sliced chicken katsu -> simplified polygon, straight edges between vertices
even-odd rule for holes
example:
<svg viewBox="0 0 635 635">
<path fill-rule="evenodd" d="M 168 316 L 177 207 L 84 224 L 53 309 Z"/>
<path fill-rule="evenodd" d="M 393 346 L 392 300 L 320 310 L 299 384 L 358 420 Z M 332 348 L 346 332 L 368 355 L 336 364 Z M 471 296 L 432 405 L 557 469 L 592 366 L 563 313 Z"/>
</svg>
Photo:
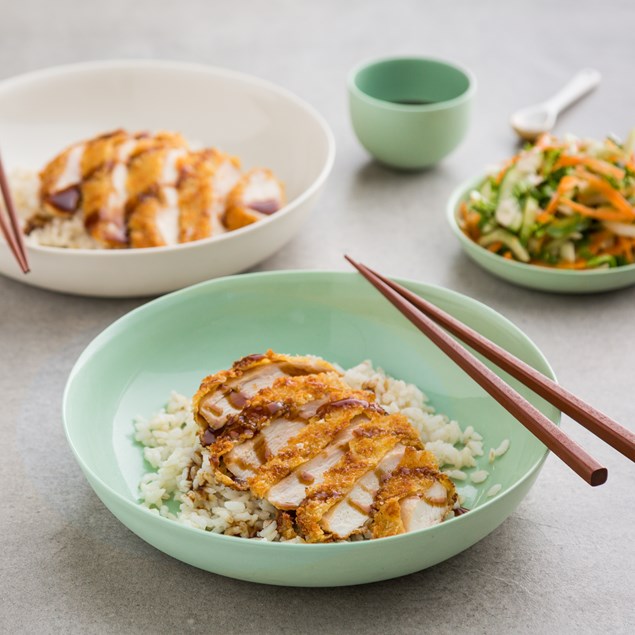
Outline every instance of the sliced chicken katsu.
<svg viewBox="0 0 635 635">
<path fill-rule="evenodd" d="M 129 133 L 123 130 L 118 130 L 70 146 L 44 167 L 40 174 L 40 211 L 26 222 L 26 233 L 43 226 L 56 217 L 67 218 L 81 214 L 87 233 L 103 248 L 150 247 L 170 245 L 202 239 L 248 224 L 276 211 L 283 205 L 283 187 L 268 170 L 255 169 L 241 177 L 239 160 L 216 149 L 192 150 L 181 135 L 169 132 L 145 133 Z M 225 224 L 229 196 L 232 202 L 230 218 L 239 219 Z M 237 211 L 240 206 L 252 209 L 252 215 Z"/>
<path fill-rule="evenodd" d="M 279 510 L 278 529 L 288 538 L 296 534 L 308 542 L 320 542 L 345 539 L 355 534 L 370 531 L 375 538 L 414 530 L 441 522 L 453 508 L 457 497 L 452 481 L 440 472 L 433 455 L 425 450 L 417 432 L 403 414 L 387 414 L 375 401 L 375 393 L 349 388 L 332 365 L 315 358 L 280 355 L 269 351 L 264 355 L 251 355 L 236 362 L 231 369 L 205 378 L 193 400 L 194 417 L 199 426 L 201 441 L 208 451 L 216 480 L 236 489 L 248 490 L 255 496 L 266 500 Z"/>
<path fill-rule="evenodd" d="M 346 494 L 342 499 L 331 507 L 322 517 L 320 523 L 322 530 L 336 539 L 343 539 L 359 531 L 369 520 L 374 500 L 381 486 L 381 482 L 390 476 L 399 463 L 406 449 L 403 444 L 397 443 L 391 451 L 387 452 L 375 468 L 367 471 Z"/>
<path fill-rule="evenodd" d="M 78 207 L 81 206 L 85 226 L 88 233 L 96 240 L 112 248 L 121 248 L 127 246 L 127 236 L 125 212 L 126 196 L 126 176 L 125 163 L 128 159 L 128 153 L 138 140 L 128 143 L 130 137 L 123 131 L 117 131 L 109 135 L 104 135 L 84 145 L 79 162 L 80 178 L 78 182 L 71 186 L 79 189 Z"/>
<path fill-rule="evenodd" d="M 423 528 L 440 523 L 453 507 L 457 499 L 455 487 L 449 477 L 439 472 L 435 457 L 429 452 L 406 448 L 400 462 L 387 479 L 383 481 L 374 501 L 371 527 L 373 538 L 390 536 Z"/>
<path fill-rule="evenodd" d="M 322 479 L 311 483 L 297 505 L 296 518 L 302 534 L 308 542 L 322 541 L 326 535 L 321 523 L 323 516 L 337 503 L 343 500 L 347 495 L 368 472 L 377 468 L 388 452 L 392 451 L 397 445 L 411 445 L 418 448 L 422 447 L 420 438 L 405 416 L 399 414 L 373 413 L 373 416 L 353 428 L 346 447 L 338 461 L 324 473 Z M 269 495 L 270 502 L 275 503 Z"/>
<path fill-rule="evenodd" d="M 259 469 L 275 457 L 279 457 L 283 451 L 289 453 L 288 446 L 292 439 L 294 444 L 303 438 L 303 431 L 324 405 L 334 398 L 351 396 L 351 390 L 343 384 L 336 373 L 329 372 L 302 376 L 284 376 L 276 378 L 271 387 L 260 389 L 238 414 L 229 417 L 227 424 L 214 437 L 209 428 L 203 434 L 203 441 L 213 441 L 209 447 L 211 460 L 216 469 L 216 476 L 220 481 L 245 490 L 259 473 Z M 354 395 L 366 396 L 361 390 Z"/>
<path fill-rule="evenodd" d="M 338 372 L 332 365 L 318 358 L 310 357 L 296 357 L 277 354 L 272 351 L 266 353 L 250 355 L 234 363 L 231 369 L 206 377 L 193 398 L 194 417 L 204 433 L 208 427 L 213 431 L 222 428 L 226 423 L 229 416 L 239 413 L 256 393 L 264 388 L 270 387 L 278 377 L 308 375 L 327 372 Z"/>
<path fill-rule="evenodd" d="M 227 199 L 227 205 L 223 221 L 228 230 L 234 230 L 246 226 L 271 215 L 283 207 L 285 199 L 284 187 L 269 169 L 256 168 L 246 173 L 231 191 Z"/>
<path fill-rule="evenodd" d="M 124 219 L 127 219 L 129 243 L 131 247 L 153 247 L 178 243 L 178 228 L 179 210 L 175 203 L 176 193 L 176 181 L 174 173 L 177 163 L 187 155 L 187 147 L 184 141 L 178 137 L 165 133 L 143 139 L 130 151 L 127 166 L 120 164 L 121 175 L 120 201 L 125 210 Z M 87 211 L 84 207 L 85 223 Z"/>
<path fill-rule="evenodd" d="M 235 157 L 231 157 L 215 149 L 208 149 L 191 153 L 182 161 L 178 185 L 178 209 L 180 209 L 178 242 L 189 242 L 224 232 L 225 228 L 220 219 L 224 212 L 227 196 L 240 178 L 240 161 Z"/>
<path fill-rule="evenodd" d="M 265 498 L 279 509 L 295 509 L 303 501 L 310 486 L 316 486 L 328 478 L 328 474 L 339 462 L 348 450 L 349 443 L 362 429 L 365 424 L 374 422 L 385 414 L 378 405 L 366 399 L 361 399 L 352 392 L 343 399 L 337 399 L 321 406 L 305 427 L 276 455 L 268 460 L 249 481 L 250 489 L 254 495 Z M 370 397 L 366 392 L 362 397 Z"/>
<path fill-rule="evenodd" d="M 441 522 L 455 506 L 457 496 L 453 483 L 444 475 L 439 473 L 435 457 L 429 452 L 415 451 L 414 446 L 408 448 L 398 443 L 379 463 L 376 469 L 368 471 L 355 485 L 342 500 L 330 508 L 321 520 L 322 529 L 334 538 L 342 539 L 358 531 L 368 522 L 369 518 L 373 518 L 372 529 L 375 537 L 390 535 L 386 518 L 390 516 L 391 508 L 394 533 L 401 533 L 430 526 Z M 386 508 L 383 504 L 398 487 L 409 493 L 400 497 L 395 494 L 399 501 L 398 507 L 392 503 Z M 378 508 L 382 512 L 376 515 Z"/>
<path fill-rule="evenodd" d="M 40 194 L 43 215 L 66 216 L 74 214 L 79 208 L 81 197 L 80 187 L 83 179 L 105 163 L 113 163 L 115 158 L 115 149 L 129 137 L 123 130 L 117 130 L 97 137 L 88 142 L 80 142 L 67 148 L 46 165 L 40 173 Z"/>
<path fill-rule="evenodd" d="M 163 160 L 170 148 L 187 151 L 187 144 L 180 135 L 164 132 L 152 136 L 146 133 L 129 134 L 121 129 L 70 147 L 45 167 L 40 175 L 41 187 L 40 192 L 43 214 L 51 216 L 69 216 L 81 212 L 87 232 L 100 244 L 109 248 L 120 248 L 129 246 L 129 220 L 132 208 L 139 205 L 141 218 L 149 215 L 154 218 L 157 208 L 163 206 L 163 195 L 161 177 Z M 137 225 L 136 234 L 139 243 L 140 232 L 148 231 L 149 235 L 144 241 L 151 243 L 156 241 L 152 234 L 158 230 L 147 223 Z"/>
</svg>

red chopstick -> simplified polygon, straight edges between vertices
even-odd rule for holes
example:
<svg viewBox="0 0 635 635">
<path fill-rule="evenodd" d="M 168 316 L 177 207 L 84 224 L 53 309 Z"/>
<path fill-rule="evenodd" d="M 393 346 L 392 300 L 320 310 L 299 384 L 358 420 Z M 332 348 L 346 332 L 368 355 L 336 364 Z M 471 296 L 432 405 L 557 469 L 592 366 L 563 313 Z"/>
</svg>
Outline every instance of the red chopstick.
<svg viewBox="0 0 635 635">
<path fill-rule="evenodd" d="M 6 222 L 0 209 L 0 229 L 5 237 L 6 241 L 21 269 L 25 274 L 30 271 L 22 234 L 13 202 L 1 157 L 0 155 L 0 188 L 4 202 L 6 211 L 10 222 L 10 228 Z"/>
<path fill-rule="evenodd" d="M 502 406 L 524 425 L 535 436 L 590 485 L 595 486 L 603 484 L 607 478 L 607 469 L 600 464 L 572 439 L 542 413 L 449 335 L 429 317 L 396 291 L 371 270 L 347 256 L 344 257 L 403 314 L 437 346 L 483 388 Z"/>
<path fill-rule="evenodd" d="M 606 415 L 567 390 L 529 365 L 442 310 L 404 287 L 373 270 L 366 268 L 400 295 L 409 301 L 437 323 L 518 380 L 632 461 L 635 461 L 635 434 Z"/>
</svg>

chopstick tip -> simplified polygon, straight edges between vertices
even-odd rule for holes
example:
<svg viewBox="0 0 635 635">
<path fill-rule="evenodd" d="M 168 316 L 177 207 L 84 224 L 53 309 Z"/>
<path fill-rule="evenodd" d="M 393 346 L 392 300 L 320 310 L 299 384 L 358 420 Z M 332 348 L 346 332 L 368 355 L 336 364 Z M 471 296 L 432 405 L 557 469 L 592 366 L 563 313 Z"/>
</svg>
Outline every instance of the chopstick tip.
<svg viewBox="0 0 635 635">
<path fill-rule="evenodd" d="M 354 267 L 359 270 L 360 270 L 360 264 L 350 256 L 348 254 L 344 254 L 344 258 Z"/>
<path fill-rule="evenodd" d="M 604 484 L 607 480 L 608 476 L 608 472 L 607 468 L 602 467 L 597 469 L 592 472 L 590 482 L 591 486 L 595 487 Z"/>
</svg>

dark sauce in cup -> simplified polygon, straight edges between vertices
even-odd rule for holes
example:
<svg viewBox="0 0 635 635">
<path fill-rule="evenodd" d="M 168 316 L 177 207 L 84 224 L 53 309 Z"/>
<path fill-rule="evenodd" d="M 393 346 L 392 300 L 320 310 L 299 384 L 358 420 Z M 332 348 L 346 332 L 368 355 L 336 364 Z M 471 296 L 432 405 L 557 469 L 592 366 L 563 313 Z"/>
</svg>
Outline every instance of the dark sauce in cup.
<svg viewBox="0 0 635 635">
<path fill-rule="evenodd" d="M 407 99 L 403 99 L 401 100 L 391 100 L 391 104 L 392 103 L 403 105 L 413 105 L 418 106 L 425 105 L 429 105 L 437 103 L 437 102 L 429 100 Z"/>
</svg>

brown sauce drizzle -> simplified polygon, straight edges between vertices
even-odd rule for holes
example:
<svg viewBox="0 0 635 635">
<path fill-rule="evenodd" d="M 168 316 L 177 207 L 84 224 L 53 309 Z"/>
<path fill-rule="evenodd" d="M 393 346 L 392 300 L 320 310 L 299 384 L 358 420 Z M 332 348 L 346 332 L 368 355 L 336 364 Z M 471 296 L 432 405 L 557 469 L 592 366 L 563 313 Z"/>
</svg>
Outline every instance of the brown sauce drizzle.
<svg viewBox="0 0 635 635">
<path fill-rule="evenodd" d="M 357 437 L 366 438 L 370 438 L 382 436 L 386 436 L 386 430 L 376 426 L 372 427 L 368 427 L 362 428 L 363 427 L 358 427 L 353 430 L 353 435 Z"/>
<path fill-rule="evenodd" d="M 46 198 L 46 202 L 57 210 L 65 214 L 71 214 L 77 211 L 81 198 L 81 191 L 79 185 L 73 185 L 71 186 L 51 194 Z"/>
<path fill-rule="evenodd" d="M 94 138 L 95 142 L 97 140 L 104 140 L 123 134 L 125 134 L 125 130 L 120 128 L 109 132 L 106 132 Z"/>
<path fill-rule="evenodd" d="M 206 446 L 213 444 L 216 440 L 216 436 L 212 429 L 209 426 L 204 432 L 201 438 L 202 444 Z"/>
<path fill-rule="evenodd" d="M 235 408 L 239 410 L 243 409 L 247 403 L 250 397 L 244 393 L 238 390 L 231 390 L 227 395 L 227 401 Z"/>
<path fill-rule="evenodd" d="M 460 516 L 464 514 L 469 512 L 470 510 L 464 507 L 460 507 L 453 510 L 455 515 L 456 516 Z"/>
<path fill-rule="evenodd" d="M 268 414 L 273 415 L 277 414 L 279 411 L 285 407 L 285 403 L 280 401 L 274 401 L 276 402 L 271 402 L 264 406 L 264 409 Z"/>
<path fill-rule="evenodd" d="M 300 406 L 295 414 L 297 418 L 307 422 L 310 419 L 315 416 L 320 407 L 328 401 L 324 399 L 318 399 L 320 400 L 310 401 Z"/>
<path fill-rule="evenodd" d="M 252 354 L 245 356 L 241 361 L 240 359 L 241 362 L 248 361 L 259 361 L 267 357 L 263 354 Z"/>
<path fill-rule="evenodd" d="M 333 499 L 337 499 L 341 497 L 342 493 L 336 490 L 325 489 L 320 491 L 319 491 L 312 495 L 311 499 L 315 501 L 327 501 Z"/>
<path fill-rule="evenodd" d="M 222 415 L 223 413 L 223 409 L 215 404 L 213 403 L 205 403 L 201 405 L 203 406 L 205 410 L 207 410 L 213 414 L 218 417 Z"/>
<path fill-rule="evenodd" d="M 82 174 L 82 181 L 85 182 L 94 178 L 98 175 L 105 174 L 110 174 L 114 168 L 116 163 L 114 160 L 106 160 L 99 164 L 95 165 L 92 169 L 87 171 Z"/>
<path fill-rule="evenodd" d="M 179 167 L 177 177 L 175 182 L 175 186 L 177 190 L 181 190 L 188 179 L 192 177 L 195 173 L 195 169 L 190 165 L 185 164 Z"/>
<path fill-rule="evenodd" d="M 313 475 L 307 471 L 301 471 L 298 475 L 298 481 L 304 485 L 308 485 L 312 484 L 315 480 L 315 479 L 314 475 Z"/>
<path fill-rule="evenodd" d="M 24 232 L 27 236 L 33 231 L 40 228 L 45 226 L 49 222 L 50 218 L 40 215 L 36 215 L 28 219 L 25 225 Z"/>
<path fill-rule="evenodd" d="M 223 434 L 234 440 L 242 436 L 250 438 L 261 429 L 262 426 L 273 418 L 287 414 L 289 410 L 288 405 L 281 401 L 274 401 L 261 406 L 248 406 L 238 414 L 230 417 L 228 423 L 223 430 Z"/>
<path fill-rule="evenodd" d="M 158 199 L 160 195 L 159 186 L 153 183 L 150 187 L 133 198 L 128 199 L 125 205 L 125 214 L 126 218 L 129 218 L 143 201 L 150 199 Z"/>
<path fill-rule="evenodd" d="M 270 215 L 281 209 L 278 201 L 274 199 L 269 199 L 267 200 L 254 201 L 247 204 L 246 207 L 253 210 L 266 215 Z"/>
</svg>

